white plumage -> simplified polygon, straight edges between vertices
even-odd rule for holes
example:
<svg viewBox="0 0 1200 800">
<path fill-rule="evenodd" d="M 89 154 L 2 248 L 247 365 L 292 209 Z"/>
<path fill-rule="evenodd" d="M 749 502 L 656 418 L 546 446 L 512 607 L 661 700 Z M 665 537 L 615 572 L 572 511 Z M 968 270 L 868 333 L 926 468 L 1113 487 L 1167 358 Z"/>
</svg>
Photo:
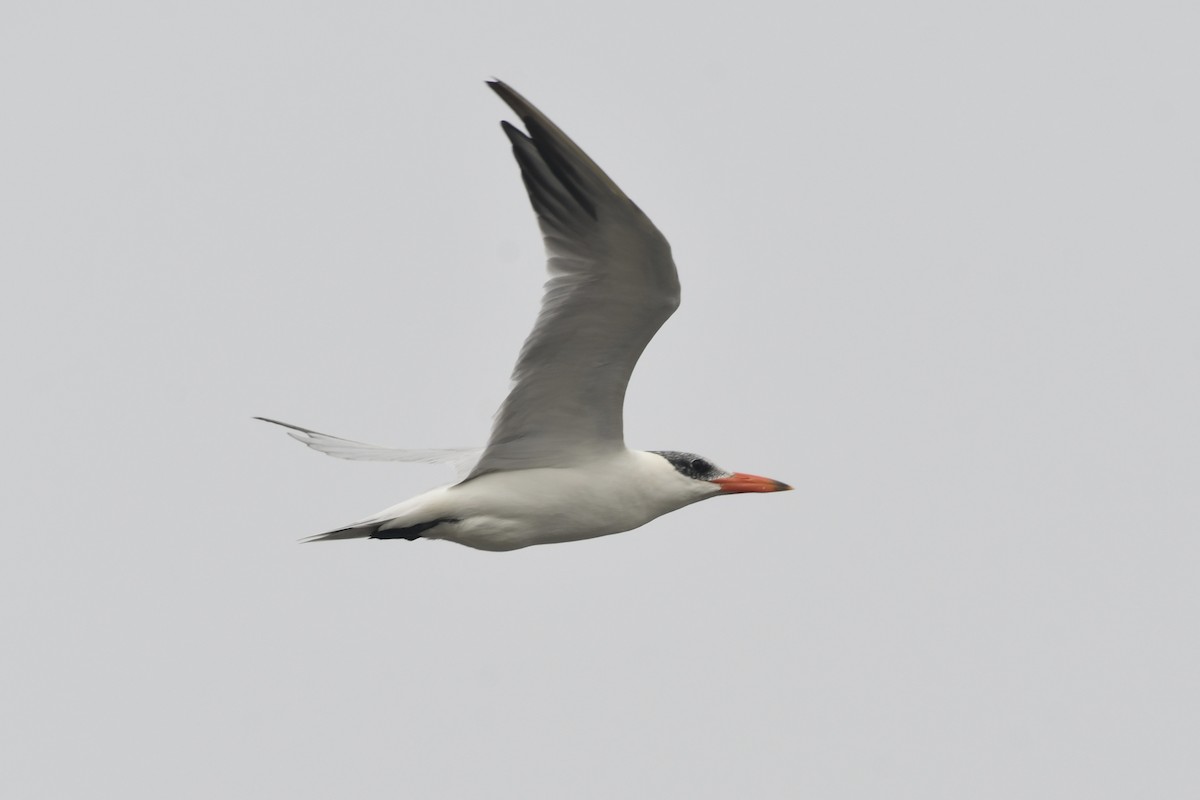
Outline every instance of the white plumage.
<svg viewBox="0 0 1200 800">
<path fill-rule="evenodd" d="M 646 345 L 679 304 L 679 282 L 668 242 L 639 208 L 553 123 L 504 83 L 488 83 L 522 120 L 528 133 L 503 122 L 543 235 L 550 273 L 537 323 L 524 344 L 514 370 L 512 389 L 498 411 L 487 447 L 482 450 L 399 450 L 350 441 L 272 420 L 309 447 L 336 457 L 367 460 L 449 463 L 457 469 L 462 482 L 427 492 L 339 530 L 310 538 L 315 541 L 354 538 L 444 539 L 485 550 L 512 550 L 530 545 L 577 540 L 633 529 L 663 514 L 719 493 L 780 491 L 791 487 L 774 480 L 724 471 L 695 454 L 631 451 L 624 446 L 623 407 L 628 378 Z"/>
</svg>

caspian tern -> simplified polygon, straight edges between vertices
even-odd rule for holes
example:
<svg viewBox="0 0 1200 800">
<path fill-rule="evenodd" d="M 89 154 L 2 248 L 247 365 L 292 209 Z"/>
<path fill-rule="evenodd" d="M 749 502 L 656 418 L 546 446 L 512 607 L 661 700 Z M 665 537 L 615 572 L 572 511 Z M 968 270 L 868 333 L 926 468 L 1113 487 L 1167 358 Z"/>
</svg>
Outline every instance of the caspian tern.
<svg viewBox="0 0 1200 800">
<path fill-rule="evenodd" d="M 623 442 L 623 401 L 632 371 L 646 345 L 679 305 L 679 282 L 668 242 L 650 220 L 572 140 L 517 92 L 498 80 L 487 83 L 520 118 L 527 133 L 504 121 L 501 126 L 510 141 L 543 236 L 550 273 L 536 324 L 524 344 L 514 370 L 512 388 L 496 415 L 488 445 L 482 450 L 399 450 L 360 443 L 263 418 L 288 429 L 291 436 L 328 455 L 357 460 L 446 462 L 458 468 L 460 482 L 419 495 L 347 526 L 305 540 L 376 539 L 443 539 L 483 550 L 504 551 L 542 544 L 579 540 L 632 530 L 662 515 L 701 500 L 725 494 L 784 491 L 792 488 L 774 479 L 723 470 L 706 458 L 687 452 L 629 450 Z"/>
</svg>

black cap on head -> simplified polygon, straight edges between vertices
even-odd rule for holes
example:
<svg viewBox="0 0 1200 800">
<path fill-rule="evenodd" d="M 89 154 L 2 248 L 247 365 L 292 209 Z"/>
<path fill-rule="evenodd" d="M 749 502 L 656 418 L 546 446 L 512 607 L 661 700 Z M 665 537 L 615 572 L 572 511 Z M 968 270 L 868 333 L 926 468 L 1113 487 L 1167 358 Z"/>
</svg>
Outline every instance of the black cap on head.
<svg viewBox="0 0 1200 800">
<path fill-rule="evenodd" d="M 678 451 L 649 451 L 661 456 L 669 462 L 680 473 L 690 478 L 709 481 L 714 479 L 732 474 L 718 467 L 709 460 L 697 454 Z"/>
</svg>

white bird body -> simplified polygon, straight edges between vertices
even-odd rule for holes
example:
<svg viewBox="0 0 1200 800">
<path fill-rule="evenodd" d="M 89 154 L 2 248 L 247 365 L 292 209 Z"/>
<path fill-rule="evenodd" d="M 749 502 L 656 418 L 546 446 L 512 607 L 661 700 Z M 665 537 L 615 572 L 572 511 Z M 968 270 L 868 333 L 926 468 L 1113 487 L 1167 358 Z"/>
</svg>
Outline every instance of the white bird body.
<svg viewBox="0 0 1200 800">
<path fill-rule="evenodd" d="M 529 133 L 503 122 L 543 235 L 550 273 L 537 322 L 525 342 L 514 369 L 512 389 L 498 411 L 487 447 L 480 450 L 401 450 L 354 442 L 277 421 L 295 438 L 330 456 L 359 460 L 451 463 L 459 472 L 461 482 L 424 493 L 343 528 L 310 538 L 323 541 L 356 538 L 395 539 L 443 539 L 484 550 L 513 550 L 531 545 L 580 540 L 630 530 L 693 502 L 724 493 L 783 491 L 790 488 L 779 481 L 722 470 L 695 454 L 672 451 L 646 452 L 626 449 L 623 436 L 623 405 L 628 380 L 645 346 L 679 305 L 679 281 L 668 243 L 655 226 L 603 171 L 544 115 L 502 82 L 488 83 L 521 118 Z"/>
<path fill-rule="evenodd" d="M 437 488 L 384 510 L 352 527 L 367 526 L 373 529 L 375 538 L 407 538 L 407 531 L 418 526 L 420 538 L 443 539 L 483 550 L 504 551 L 535 545 L 581 540 L 632 530 L 660 516 L 721 492 L 720 487 L 688 478 L 676 471 L 665 458 L 655 453 L 627 450 L 597 459 L 577 469 L 543 468 L 489 473 L 461 484 Z M 421 527 L 430 522 L 438 522 L 432 527 Z"/>
</svg>

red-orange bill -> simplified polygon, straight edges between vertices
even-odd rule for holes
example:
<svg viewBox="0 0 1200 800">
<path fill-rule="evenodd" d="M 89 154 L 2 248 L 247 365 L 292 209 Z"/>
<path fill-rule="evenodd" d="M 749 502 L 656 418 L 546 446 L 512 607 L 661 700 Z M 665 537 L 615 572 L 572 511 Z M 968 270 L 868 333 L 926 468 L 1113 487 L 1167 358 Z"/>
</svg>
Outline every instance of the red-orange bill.
<svg viewBox="0 0 1200 800">
<path fill-rule="evenodd" d="M 718 485 L 723 493 L 769 492 L 786 491 L 791 490 L 793 487 L 773 479 L 744 473 L 735 473 L 729 476 L 714 479 L 710 482 Z"/>
</svg>

